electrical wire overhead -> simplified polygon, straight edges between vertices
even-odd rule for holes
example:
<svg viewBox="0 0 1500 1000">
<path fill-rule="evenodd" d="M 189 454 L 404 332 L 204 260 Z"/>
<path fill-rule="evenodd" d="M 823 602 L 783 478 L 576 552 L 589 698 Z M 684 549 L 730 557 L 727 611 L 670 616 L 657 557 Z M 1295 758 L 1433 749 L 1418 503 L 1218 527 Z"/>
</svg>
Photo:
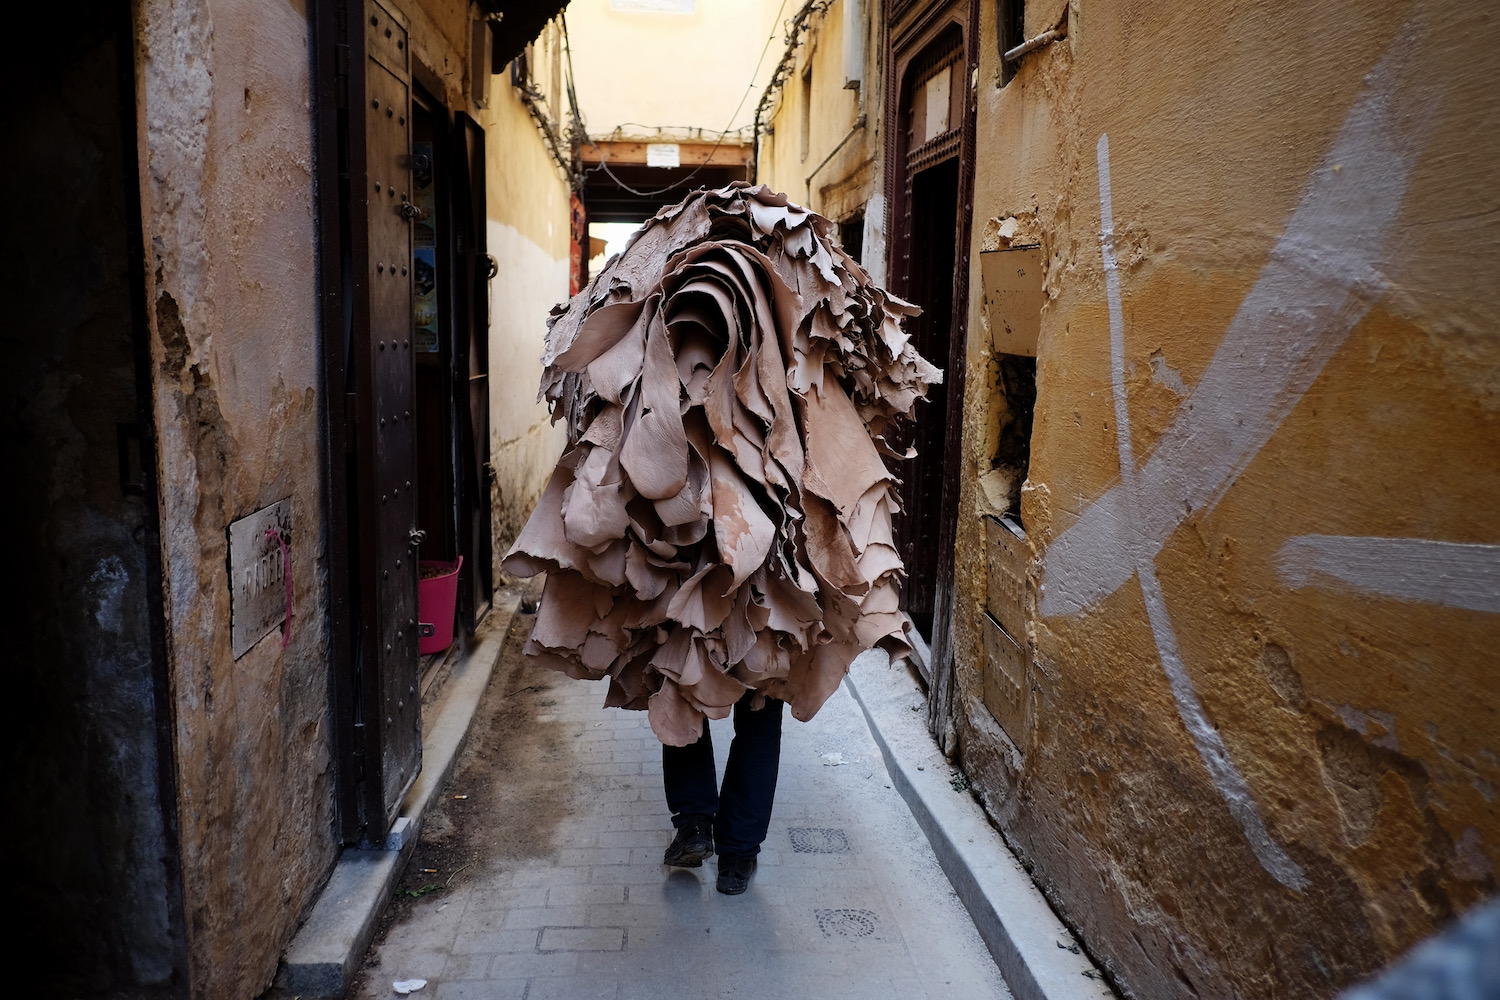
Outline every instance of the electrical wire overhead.
<svg viewBox="0 0 1500 1000">
<path fill-rule="evenodd" d="M 578 188 L 587 176 L 601 172 L 620 189 L 640 198 L 656 198 L 684 188 L 707 167 L 728 136 L 741 133 L 745 128 L 731 129 L 733 123 L 743 109 L 750 94 L 755 88 L 755 83 L 771 44 L 778 35 L 774 29 L 767 37 L 744 92 L 713 147 L 703 161 L 684 177 L 659 189 L 648 191 L 640 190 L 626 183 L 610 169 L 606 154 L 587 133 L 578 104 L 574 87 L 571 54 L 567 31 L 566 16 L 561 15 L 562 31 L 567 64 L 567 90 L 576 133 L 583 138 L 575 143 L 575 150 L 585 143 L 598 152 L 600 160 L 599 165 L 580 171 Z M 798 23 L 806 19 L 810 7 L 827 5 L 826 0 L 812 0 L 797 16 Z M 780 24 L 786 6 L 786 0 L 782 0 L 772 24 Z M 752 126 L 752 141 L 758 126 L 759 109 L 756 121 Z M 792 38 L 799 29 L 794 26 Z"/>
</svg>

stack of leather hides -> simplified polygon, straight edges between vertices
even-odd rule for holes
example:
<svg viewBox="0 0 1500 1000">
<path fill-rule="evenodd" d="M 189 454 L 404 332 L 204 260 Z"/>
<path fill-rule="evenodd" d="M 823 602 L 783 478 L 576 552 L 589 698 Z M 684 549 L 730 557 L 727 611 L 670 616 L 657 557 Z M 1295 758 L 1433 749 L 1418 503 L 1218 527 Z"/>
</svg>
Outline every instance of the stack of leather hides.
<svg viewBox="0 0 1500 1000">
<path fill-rule="evenodd" d="M 892 534 L 896 482 L 881 455 L 903 458 L 886 445 L 883 434 L 943 375 L 911 346 L 900 321 L 919 310 L 875 286 L 867 272 L 835 243 L 832 223 L 765 188 L 739 184 L 694 194 L 650 219 L 586 289 L 552 313 L 541 392 L 553 405 L 553 419 L 567 421 L 570 444 L 503 565 L 512 575 L 548 574 L 526 652 L 575 678 L 610 679 L 607 705 L 646 710 L 661 742 L 684 746 L 699 738 L 704 717 L 723 718 L 748 689 L 788 702 L 795 719 L 809 720 L 835 690 L 856 655 L 877 644 L 905 653 L 904 616 L 897 608 L 903 569 Z"/>
</svg>

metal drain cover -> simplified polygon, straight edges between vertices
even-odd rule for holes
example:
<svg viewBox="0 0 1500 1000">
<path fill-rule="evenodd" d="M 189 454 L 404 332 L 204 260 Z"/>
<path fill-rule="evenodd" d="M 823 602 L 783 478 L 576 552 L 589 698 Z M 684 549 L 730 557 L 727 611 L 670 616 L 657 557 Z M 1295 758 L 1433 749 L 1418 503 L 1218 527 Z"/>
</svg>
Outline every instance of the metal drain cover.
<svg viewBox="0 0 1500 1000">
<path fill-rule="evenodd" d="M 828 854 L 849 853 L 851 848 L 847 837 L 843 829 L 829 828 L 790 828 L 789 833 L 794 853 Z"/>
<path fill-rule="evenodd" d="M 837 909 L 818 909 L 814 911 L 820 929 L 827 938 L 842 937 L 853 938 L 870 937 L 875 933 L 878 923 L 875 913 L 864 909 L 841 908 Z"/>
</svg>

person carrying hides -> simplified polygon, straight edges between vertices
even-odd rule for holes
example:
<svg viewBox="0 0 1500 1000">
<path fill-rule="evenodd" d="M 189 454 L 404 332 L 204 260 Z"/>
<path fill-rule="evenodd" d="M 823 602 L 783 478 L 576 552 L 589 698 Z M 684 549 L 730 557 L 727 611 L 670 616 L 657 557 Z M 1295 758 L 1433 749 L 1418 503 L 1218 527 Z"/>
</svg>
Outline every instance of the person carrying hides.
<svg viewBox="0 0 1500 1000">
<path fill-rule="evenodd" d="M 721 892 L 726 862 L 748 856 L 750 870 L 768 821 L 777 765 L 770 761 L 770 792 L 743 831 L 708 794 L 673 797 L 673 747 L 701 751 L 707 740 L 706 718 L 718 718 L 774 710 L 777 748 L 781 702 L 801 721 L 811 719 L 841 681 L 855 655 L 878 644 L 899 655 L 909 651 L 898 597 L 903 570 L 891 529 L 899 498 L 882 454 L 901 459 L 883 440 L 893 418 L 907 414 L 943 374 L 914 350 L 900 323 L 918 308 L 885 292 L 833 240 L 833 224 L 764 187 L 739 184 L 694 194 L 650 218 L 587 288 L 552 313 L 540 393 L 568 428 L 569 447 L 502 566 L 516 576 L 548 575 L 526 653 L 575 678 L 610 679 L 606 705 L 645 710 L 661 743 L 678 840 L 718 814 Z M 675 863 L 697 866 L 714 849 L 701 829 Z"/>
</svg>

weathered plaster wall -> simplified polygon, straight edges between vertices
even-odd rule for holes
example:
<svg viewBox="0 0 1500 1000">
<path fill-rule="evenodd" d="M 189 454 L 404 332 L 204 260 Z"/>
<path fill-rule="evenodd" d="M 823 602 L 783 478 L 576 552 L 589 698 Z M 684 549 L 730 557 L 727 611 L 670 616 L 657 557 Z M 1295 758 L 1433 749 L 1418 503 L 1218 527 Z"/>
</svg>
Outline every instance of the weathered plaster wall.
<svg viewBox="0 0 1500 1000">
<path fill-rule="evenodd" d="M 569 298 L 569 188 L 562 171 L 549 154 L 542 136 L 506 75 L 491 80 L 490 107 L 480 120 L 487 130 L 489 250 L 499 263 L 496 277 L 490 282 L 491 462 L 497 473 L 491 488 L 496 567 L 529 514 L 566 442 L 565 430 L 551 424 L 546 404 L 536 402 L 546 324 L 552 306 Z"/>
<path fill-rule="evenodd" d="M 153 257 L 152 289 L 163 552 L 182 838 L 182 866 L 193 994 L 202 997 L 252 996 L 270 983 L 281 949 L 335 858 L 330 764 L 323 500 L 319 478 L 305 471 L 320 468 L 319 377 L 307 18 L 302 8 L 247 0 L 149 0 L 141 5 L 140 63 L 146 229 Z M 237 661 L 231 654 L 226 528 L 231 521 L 289 496 L 292 509 L 291 563 L 296 605 L 288 647 L 275 630 Z"/>
<path fill-rule="evenodd" d="M 0 467 L 6 470 L 0 520 L 6 525 L 8 567 L 0 664 L 12 708 L 0 739 L 0 791 L 8 816 L 0 849 L 12 860 L 8 896 L 20 919 L 7 934 L 8 967 L 20 992 L 49 996 L 169 985 L 180 970 L 182 930 L 171 870 L 176 848 L 160 795 L 148 550 L 155 533 L 148 499 L 121 482 L 120 429 L 139 422 L 130 273 L 130 188 L 129 55 L 131 42 L 129 14 L 102 0 L 32 13 L 35 35 L 8 57 L 2 72 L 12 99 L 0 113 L 19 201 L 0 223 L 6 257 L 0 281 L 11 309 L 2 334 L 6 364 L 0 368 Z M 127 479 L 140 483 L 139 441 L 126 438 Z"/>
<path fill-rule="evenodd" d="M 1067 39 L 1026 58 L 1013 82 L 999 90 L 994 18 L 984 20 L 970 329 L 985 330 L 980 251 L 999 244 L 992 221 L 1014 216 L 1047 256 L 1029 483 L 1021 501 L 1031 549 L 1029 725 L 1005 733 L 982 704 L 989 674 L 980 626 L 989 580 L 978 476 L 989 469 L 995 369 L 984 335 L 971 336 L 955 623 L 962 758 L 985 802 L 1038 880 L 1126 990 L 1140 997 L 1329 996 L 1495 890 L 1500 847 L 1500 708 L 1491 653 L 1499 637 L 1500 343 L 1500 142 L 1495 77 L 1500 30 L 1490 14 L 1455 2 L 1269 6 L 1074 2 Z M 1102 247 L 1101 178 L 1108 177 L 1113 232 Z M 1106 255 L 1116 258 L 1119 308 L 1112 317 Z M 1028 36 L 1063 9 L 1029 10 Z"/>
</svg>

